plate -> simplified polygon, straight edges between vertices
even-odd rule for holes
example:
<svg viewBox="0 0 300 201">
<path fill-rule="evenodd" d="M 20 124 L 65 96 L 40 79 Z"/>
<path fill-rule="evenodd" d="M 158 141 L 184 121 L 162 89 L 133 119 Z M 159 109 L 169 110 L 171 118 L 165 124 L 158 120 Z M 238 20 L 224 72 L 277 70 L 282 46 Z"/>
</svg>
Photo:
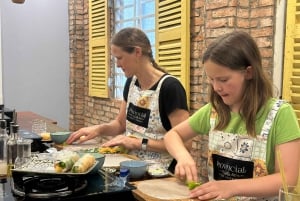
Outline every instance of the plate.
<svg viewBox="0 0 300 201">
<path fill-rule="evenodd" d="M 57 175 L 85 175 L 91 172 L 99 162 L 97 161 L 95 161 L 94 165 L 91 167 L 85 172 L 81 173 L 65 172 L 59 173 L 55 172 L 54 166 L 54 162 L 53 155 L 49 153 L 44 153 L 40 154 L 37 154 L 32 157 L 30 161 L 23 165 L 19 168 L 12 169 L 12 171 L 16 172 L 25 173 L 38 174 Z"/>
</svg>

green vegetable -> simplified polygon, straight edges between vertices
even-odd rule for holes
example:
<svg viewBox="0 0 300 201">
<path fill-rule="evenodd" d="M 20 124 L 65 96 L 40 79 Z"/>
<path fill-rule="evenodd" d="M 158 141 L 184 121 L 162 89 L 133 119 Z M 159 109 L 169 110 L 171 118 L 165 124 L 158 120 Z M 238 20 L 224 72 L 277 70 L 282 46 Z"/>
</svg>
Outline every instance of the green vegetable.
<svg viewBox="0 0 300 201">
<path fill-rule="evenodd" d="M 198 186 L 202 185 L 201 184 L 200 182 L 189 181 L 188 180 L 187 185 L 189 189 L 190 190 L 191 190 L 197 187 Z"/>
</svg>

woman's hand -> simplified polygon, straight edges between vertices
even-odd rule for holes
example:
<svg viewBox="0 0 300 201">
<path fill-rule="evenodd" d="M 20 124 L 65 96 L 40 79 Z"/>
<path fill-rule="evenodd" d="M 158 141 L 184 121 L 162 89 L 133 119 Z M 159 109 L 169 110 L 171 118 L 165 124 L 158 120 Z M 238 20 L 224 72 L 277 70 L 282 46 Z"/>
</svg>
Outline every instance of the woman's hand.
<svg viewBox="0 0 300 201">
<path fill-rule="evenodd" d="M 200 185 L 192 190 L 191 190 L 190 194 L 190 198 L 197 198 L 200 200 L 205 200 L 222 199 L 226 199 L 230 198 L 234 196 L 234 192 L 233 191 L 236 187 L 230 184 L 232 183 L 231 181 L 221 180 L 219 181 L 211 181 Z"/>
<path fill-rule="evenodd" d="M 92 139 L 99 135 L 98 130 L 97 130 L 99 125 L 95 125 L 93 126 L 85 127 L 80 129 L 75 132 L 72 133 L 66 142 L 69 144 L 73 143 L 74 141 L 78 141 L 79 139 L 79 143 L 81 143 L 88 140 Z"/>
<path fill-rule="evenodd" d="M 141 147 L 141 145 L 142 139 L 136 138 L 130 136 L 126 136 L 122 134 L 123 135 L 119 135 L 106 142 L 103 145 L 102 143 L 102 147 L 107 147 L 120 146 L 124 147 L 129 150 L 138 149 L 142 148 Z"/>
</svg>

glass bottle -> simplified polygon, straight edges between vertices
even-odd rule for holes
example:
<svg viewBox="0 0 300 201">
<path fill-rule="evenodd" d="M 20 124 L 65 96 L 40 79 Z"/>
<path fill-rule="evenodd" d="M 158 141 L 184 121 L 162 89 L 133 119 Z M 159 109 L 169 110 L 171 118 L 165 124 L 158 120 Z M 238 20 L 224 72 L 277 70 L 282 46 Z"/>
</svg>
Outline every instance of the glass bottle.
<svg viewBox="0 0 300 201">
<path fill-rule="evenodd" d="M 8 177 L 7 176 L 7 169 L 8 171 L 7 164 L 7 147 L 8 137 L 6 127 L 6 120 L 2 119 L 0 121 L 0 179 Z"/>
<path fill-rule="evenodd" d="M 0 122 L 0 182 L 2 187 L 0 188 L 2 189 L 0 197 L 5 197 L 5 184 L 7 181 L 8 168 L 7 165 L 7 145 L 8 137 L 6 127 L 6 121 L 5 119 L 1 119 Z"/>
<path fill-rule="evenodd" d="M 17 156 L 17 134 L 19 127 L 18 125 L 12 124 L 11 125 L 11 131 L 10 136 L 7 143 L 7 151 L 8 167 L 8 171 L 9 177 L 11 174 L 11 170 L 14 166 L 14 163 Z"/>
</svg>

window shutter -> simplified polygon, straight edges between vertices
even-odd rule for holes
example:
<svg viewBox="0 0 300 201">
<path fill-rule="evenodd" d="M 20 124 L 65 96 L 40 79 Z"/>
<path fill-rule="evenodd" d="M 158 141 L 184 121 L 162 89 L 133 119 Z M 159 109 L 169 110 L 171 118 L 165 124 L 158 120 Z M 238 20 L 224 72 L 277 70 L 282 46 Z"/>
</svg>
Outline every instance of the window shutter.
<svg viewBox="0 0 300 201">
<path fill-rule="evenodd" d="M 293 0 L 291 1 L 287 1 L 286 27 L 285 46 L 284 70 L 283 79 L 283 99 L 290 101 L 296 113 L 298 118 L 298 122 L 300 123 L 300 20 L 299 22 L 300 16 L 300 0 Z"/>
<path fill-rule="evenodd" d="M 184 87 L 186 91 L 188 100 L 189 100 L 190 74 L 190 0 L 157 0 L 156 5 L 156 58 L 159 65 L 167 70 L 171 74 L 175 76 L 180 80 Z"/>
<path fill-rule="evenodd" d="M 108 81 L 109 75 L 109 60 L 109 31 L 108 24 L 109 20 L 108 11 L 108 0 L 89 0 L 89 95 L 97 97 L 107 98 L 109 93 Z"/>
</svg>

